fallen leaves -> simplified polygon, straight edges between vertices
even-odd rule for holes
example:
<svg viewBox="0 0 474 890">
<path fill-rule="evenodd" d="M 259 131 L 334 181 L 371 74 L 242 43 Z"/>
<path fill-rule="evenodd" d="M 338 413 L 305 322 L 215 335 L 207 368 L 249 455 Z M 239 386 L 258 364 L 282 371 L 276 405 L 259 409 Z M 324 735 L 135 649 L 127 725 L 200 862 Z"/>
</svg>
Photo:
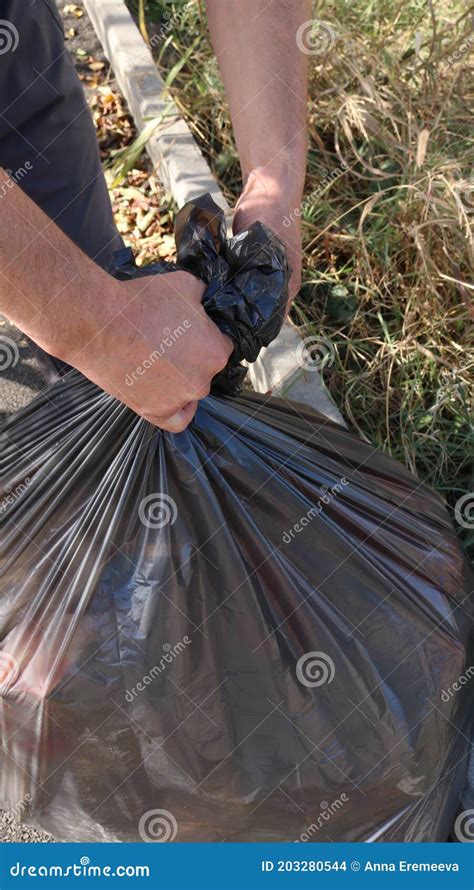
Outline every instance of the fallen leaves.
<svg viewBox="0 0 474 890">
<path fill-rule="evenodd" d="M 78 6 L 74 4 L 67 4 L 64 8 L 63 12 L 67 15 L 73 15 L 77 18 L 82 18 L 85 12 Z"/>
<path fill-rule="evenodd" d="M 175 257 L 175 242 L 172 234 L 168 199 L 164 189 L 155 176 L 146 170 L 133 169 L 128 175 L 125 183 L 110 190 L 113 209 L 118 230 L 130 245 L 135 253 L 137 264 L 141 265 L 153 259 L 163 259 L 170 260 Z M 111 174 L 106 177 L 110 182 Z"/>
<path fill-rule="evenodd" d="M 120 94 L 111 89 L 109 84 L 95 86 L 89 95 L 88 100 L 95 126 L 102 161 L 112 160 L 114 155 L 132 142 L 136 134 L 136 129 L 133 121 Z"/>
<path fill-rule="evenodd" d="M 80 78 L 86 87 L 87 98 L 93 119 L 100 152 L 118 231 L 134 252 L 137 264 L 142 265 L 158 259 L 170 260 L 175 258 L 175 245 L 168 197 L 163 186 L 151 171 L 151 161 L 143 151 L 121 183 L 113 187 L 115 176 L 111 168 L 118 155 L 134 141 L 137 135 L 136 127 L 123 98 L 113 82 L 109 81 L 109 70 L 107 62 L 83 53 L 77 63 Z"/>
</svg>

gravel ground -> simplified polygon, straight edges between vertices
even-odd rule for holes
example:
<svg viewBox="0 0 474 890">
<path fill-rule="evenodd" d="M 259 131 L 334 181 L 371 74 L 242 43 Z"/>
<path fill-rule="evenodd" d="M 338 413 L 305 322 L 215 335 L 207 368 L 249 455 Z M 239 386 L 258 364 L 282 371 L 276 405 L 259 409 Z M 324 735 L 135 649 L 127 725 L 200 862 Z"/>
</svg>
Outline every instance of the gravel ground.
<svg viewBox="0 0 474 890">
<path fill-rule="evenodd" d="M 9 812 L 1 811 L 0 822 L 0 843 L 56 843 L 55 839 L 51 836 L 30 825 L 22 823 L 17 820 L 14 812 Z"/>
</svg>

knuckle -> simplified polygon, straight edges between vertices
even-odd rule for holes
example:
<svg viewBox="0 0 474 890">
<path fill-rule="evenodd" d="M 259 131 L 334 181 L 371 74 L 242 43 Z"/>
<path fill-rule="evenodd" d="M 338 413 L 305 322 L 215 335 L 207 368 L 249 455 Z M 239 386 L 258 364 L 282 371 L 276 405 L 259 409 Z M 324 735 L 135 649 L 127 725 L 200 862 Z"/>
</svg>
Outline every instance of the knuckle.
<svg viewBox="0 0 474 890">
<path fill-rule="evenodd" d="M 226 366 L 228 359 L 228 353 L 223 344 L 218 344 L 214 349 L 211 354 L 210 359 L 211 373 L 214 374 L 222 370 Z"/>
<path fill-rule="evenodd" d="M 169 432 L 177 433 L 183 432 L 186 428 L 188 424 L 188 420 L 172 420 L 174 421 L 169 421 L 163 425 L 163 429 Z"/>
<path fill-rule="evenodd" d="M 149 423 L 161 428 L 164 428 L 164 423 L 162 418 L 156 417 L 149 414 L 142 414 L 142 418 Z"/>
<path fill-rule="evenodd" d="M 156 426 L 165 431 L 172 432 L 180 432 L 187 426 L 183 419 L 178 414 L 164 418 L 150 417 L 145 418 Z"/>
<path fill-rule="evenodd" d="M 211 381 L 209 380 L 204 383 L 195 389 L 192 394 L 194 399 L 199 400 L 205 398 L 209 395 L 211 386 Z"/>
</svg>

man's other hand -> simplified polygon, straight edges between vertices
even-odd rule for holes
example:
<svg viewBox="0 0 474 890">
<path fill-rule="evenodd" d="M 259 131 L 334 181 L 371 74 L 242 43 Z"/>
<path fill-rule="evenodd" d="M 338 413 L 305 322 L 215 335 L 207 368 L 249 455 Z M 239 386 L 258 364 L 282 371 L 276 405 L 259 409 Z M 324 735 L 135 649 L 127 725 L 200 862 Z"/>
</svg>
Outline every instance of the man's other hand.
<svg viewBox="0 0 474 890">
<path fill-rule="evenodd" d="M 284 177 L 279 182 L 278 177 L 263 170 L 255 170 L 249 176 L 245 187 L 235 207 L 233 221 L 233 231 L 235 235 L 248 228 L 250 224 L 258 220 L 265 224 L 277 234 L 286 246 L 291 275 L 289 286 L 289 295 L 288 312 L 301 286 L 301 269 L 302 259 L 301 226 L 299 211 L 300 200 L 298 194 L 292 198 L 290 191 L 285 188 Z"/>
</svg>

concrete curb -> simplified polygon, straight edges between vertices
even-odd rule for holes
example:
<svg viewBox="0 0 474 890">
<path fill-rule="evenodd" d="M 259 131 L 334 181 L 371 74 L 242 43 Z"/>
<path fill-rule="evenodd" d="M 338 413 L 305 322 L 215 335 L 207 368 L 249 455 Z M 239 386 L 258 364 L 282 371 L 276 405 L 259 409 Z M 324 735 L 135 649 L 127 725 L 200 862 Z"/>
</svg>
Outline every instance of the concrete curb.
<svg viewBox="0 0 474 890">
<path fill-rule="evenodd" d="M 150 49 L 145 43 L 123 0 L 84 0 L 84 5 L 136 123 L 137 129 L 141 132 L 153 121 L 162 119 L 147 142 L 147 151 L 162 181 L 172 194 L 179 207 L 208 190 L 217 204 L 228 212 L 229 207 L 196 143 L 186 123 L 182 118 L 175 103 L 165 96 L 165 84 L 158 72 Z"/>
<path fill-rule="evenodd" d="M 160 120 L 148 140 L 146 148 L 160 178 L 172 194 L 178 207 L 207 191 L 230 218 L 231 211 L 208 165 L 174 102 L 165 96 L 165 85 L 157 70 L 150 48 L 146 45 L 123 0 L 84 0 L 84 5 L 140 132 L 151 126 L 150 121 Z M 285 323 L 282 332 L 249 368 L 249 375 L 255 390 L 259 392 L 272 392 L 309 405 L 339 423 L 345 422 L 329 396 L 318 372 L 305 373 L 298 363 L 298 347 L 301 342 L 298 332 L 290 323 Z"/>
<path fill-rule="evenodd" d="M 296 328 L 290 323 L 285 323 L 278 337 L 266 348 L 262 349 L 256 362 L 249 366 L 249 374 L 255 391 L 264 393 L 269 391 L 291 401 L 301 402 L 310 406 L 335 422 L 345 426 L 343 418 L 328 392 L 319 372 L 315 369 L 309 370 L 300 361 L 302 340 Z"/>
</svg>

